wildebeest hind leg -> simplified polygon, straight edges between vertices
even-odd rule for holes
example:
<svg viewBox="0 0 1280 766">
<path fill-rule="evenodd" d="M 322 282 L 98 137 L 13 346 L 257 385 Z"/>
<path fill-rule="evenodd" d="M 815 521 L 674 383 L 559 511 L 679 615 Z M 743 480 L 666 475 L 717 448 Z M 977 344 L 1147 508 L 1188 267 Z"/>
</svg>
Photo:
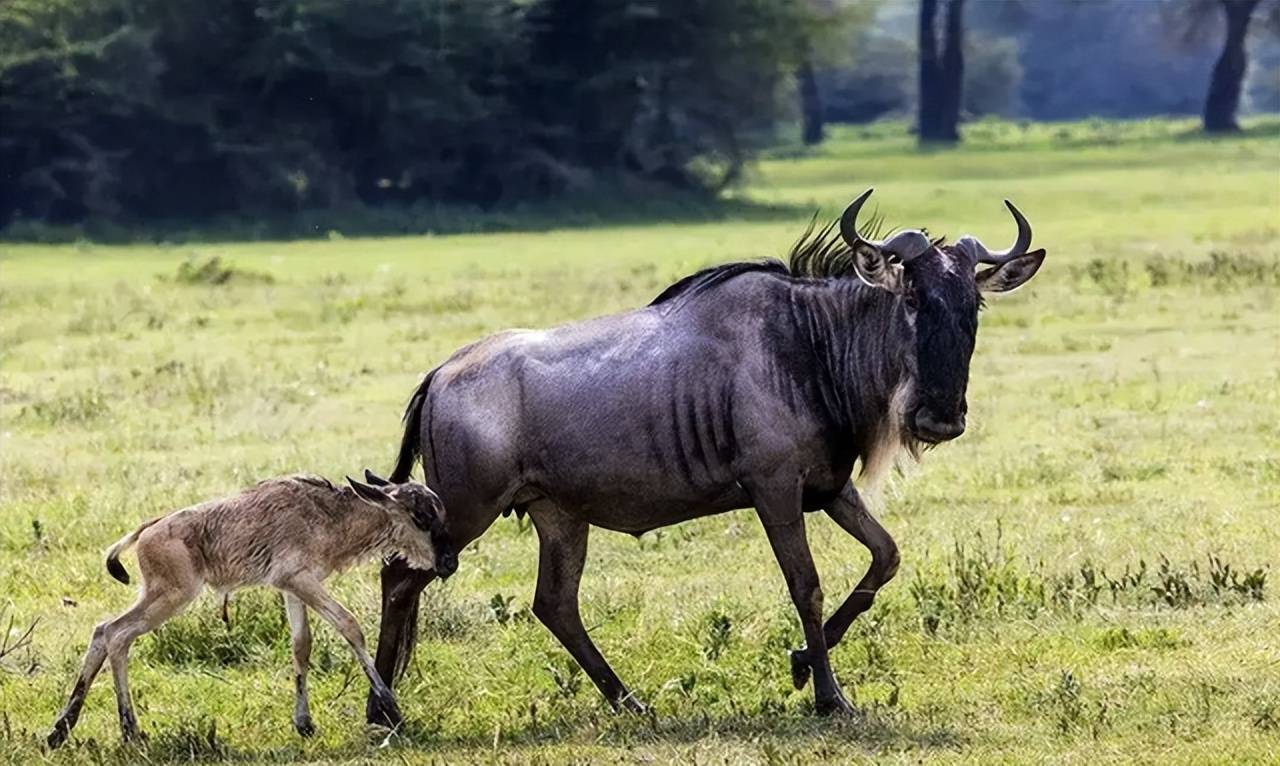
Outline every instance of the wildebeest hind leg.
<svg viewBox="0 0 1280 766">
<path fill-rule="evenodd" d="M 899 566 L 898 548 L 892 537 L 869 512 L 852 484 L 847 484 L 841 494 L 825 511 L 843 529 L 868 548 L 872 556 L 872 561 L 867 571 L 847 598 L 825 624 L 824 633 L 828 651 L 839 644 L 855 618 L 870 608 L 878 590 L 893 578 Z M 810 677 L 811 667 L 808 649 L 802 648 L 791 653 L 792 678 L 797 689 L 802 688 Z"/>
<path fill-rule="evenodd" d="M 529 509 L 529 515 L 537 531 L 540 543 L 538 576 L 533 608 L 534 613 L 562 644 L 583 669 L 614 708 L 643 713 L 646 707 L 631 694 L 590 639 L 581 619 L 578 601 L 579 586 L 586 555 L 589 528 L 586 522 L 570 516 L 548 501 L 534 502 Z"/>
</svg>

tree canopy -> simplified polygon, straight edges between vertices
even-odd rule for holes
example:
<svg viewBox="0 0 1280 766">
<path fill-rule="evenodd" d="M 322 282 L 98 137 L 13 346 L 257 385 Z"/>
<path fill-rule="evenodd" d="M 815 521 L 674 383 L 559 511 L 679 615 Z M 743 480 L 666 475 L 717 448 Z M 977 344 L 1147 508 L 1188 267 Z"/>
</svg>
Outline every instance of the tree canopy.
<svg viewBox="0 0 1280 766">
<path fill-rule="evenodd" d="M 428 199 L 482 205 L 547 196 L 621 177 L 710 189 L 734 177 L 755 141 L 789 105 L 782 95 L 817 20 L 809 5 L 791 0 L 152 0 L 7 0 L 0 13 L 0 225 L 17 217 L 66 223 L 93 216 L 123 219 L 196 218 L 226 212 L 275 212 L 346 204 Z"/>
</svg>

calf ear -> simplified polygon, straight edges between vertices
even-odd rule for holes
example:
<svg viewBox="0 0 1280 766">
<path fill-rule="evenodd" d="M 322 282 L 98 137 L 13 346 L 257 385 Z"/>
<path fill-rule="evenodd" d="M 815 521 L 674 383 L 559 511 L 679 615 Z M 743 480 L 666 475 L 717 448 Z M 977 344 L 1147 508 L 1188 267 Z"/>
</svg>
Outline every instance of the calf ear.
<svg viewBox="0 0 1280 766">
<path fill-rule="evenodd" d="M 347 481 L 356 494 L 362 501 L 380 508 L 387 509 L 394 505 L 394 501 L 380 488 L 366 484 L 347 476 Z"/>
<path fill-rule="evenodd" d="M 1006 292 L 1014 290 L 1031 279 L 1037 272 L 1044 260 L 1046 253 L 1044 249 L 1039 249 L 1011 259 L 1003 264 L 982 270 L 975 277 L 979 290 L 983 292 Z"/>
<path fill-rule="evenodd" d="M 892 263 L 881 249 L 865 244 L 859 244 L 853 251 L 853 264 L 855 273 L 867 285 L 883 289 L 896 294 L 901 294 L 904 289 L 903 271 L 900 265 Z"/>
<path fill-rule="evenodd" d="M 426 488 L 427 493 L 434 513 L 437 519 L 443 520 L 445 516 L 445 506 L 439 495 L 429 488 Z"/>
<path fill-rule="evenodd" d="M 368 469 L 364 470 L 365 481 L 373 486 L 382 487 L 389 486 L 390 482 L 387 480 L 378 476 Z"/>
</svg>

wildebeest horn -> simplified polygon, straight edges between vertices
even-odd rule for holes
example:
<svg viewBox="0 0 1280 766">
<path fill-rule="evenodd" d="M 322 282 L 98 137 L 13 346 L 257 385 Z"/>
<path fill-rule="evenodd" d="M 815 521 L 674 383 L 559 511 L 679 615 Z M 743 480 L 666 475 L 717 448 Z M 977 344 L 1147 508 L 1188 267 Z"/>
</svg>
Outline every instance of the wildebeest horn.
<svg viewBox="0 0 1280 766">
<path fill-rule="evenodd" d="M 972 238 L 978 245 L 977 261 L 981 263 L 1000 265 L 1027 252 L 1032 240 L 1032 230 L 1028 221 L 1012 202 L 1006 199 L 1004 203 L 1016 221 L 1018 229 L 1017 237 L 1013 245 L 1002 251 L 989 251 L 977 238 Z"/>
<path fill-rule="evenodd" d="M 841 235 L 847 245 L 856 250 L 860 243 L 864 243 L 895 257 L 904 263 L 913 259 L 927 251 L 932 245 L 924 233 L 918 230 L 905 230 L 879 241 L 866 239 L 859 234 L 857 226 L 857 219 L 861 208 L 875 189 L 869 188 L 850 203 L 840 218 L 839 226 Z"/>
</svg>

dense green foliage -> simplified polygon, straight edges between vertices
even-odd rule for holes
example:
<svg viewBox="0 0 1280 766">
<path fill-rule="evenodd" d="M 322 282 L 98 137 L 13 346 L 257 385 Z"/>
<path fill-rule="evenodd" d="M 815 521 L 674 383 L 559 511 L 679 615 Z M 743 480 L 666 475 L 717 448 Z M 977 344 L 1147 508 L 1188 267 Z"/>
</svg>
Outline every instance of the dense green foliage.
<svg viewBox="0 0 1280 766">
<path fill-rule="evenodd" d="M 14 0 L 0 6 L 0 223 L 18 217 L 62 223 L 95 217 L 129 220 L 200 218 L 223 212 L 266 213 L 415 200 L 489 205 L 591 188 L 605 179 L 634 178 L 693 188 L 715 188 L 735 175 L 753 144 L 754 131 L 769 128 L 784 103 L 779 96 L 803 37 L 817 31 L 805 4 L 787 0 L 369 0 Z"/>
<path fill-rule="evenodd" d="M 767 217 L 482 235 L 174 245 L 0 245 L 0 610 L 0 655 L 38 617 L 30 643 L 0 658 L 0 764 L 318 763 L 701 764 L 931 763 L 1198 764 L 1273 763 L 1280 746 L 1280 524 L 1280 368 L 1280 272 L 1275 169 L 1280 122 L 1246 122 L 1243 136 L 1206 140 L 1192 120 L 1054 125 L 975 122 L 956 151 L 920 153 L 902 124 L 836 129 L 821 147 L 766 156 L 740 193 L 782 211 Z M 595 529 L 582 590 L 585 624 L 617 670 L 656 712 L 652 719 L 615 715 L 530 612 L 538 541 L 527 520 L 501 519 L 462 555 L 458 575 L 426 590 L 420 647 L 400 688 L 409 726 L 395 737 L 363 726 L 365 684 L 336 633 L 317 623 L 311 700 L 320 735 L 303 741 L 291 729 L 289 642 L 277 598 L 259 590 L 234 597 L 229 632 L 212 596 L 135 646 L 131 679 L 148 745 L 120 747 L 108 673 L 93 687 L 73 742 L 49 755 L 40 743 L 70 687 L 94 623 L 127 607 L 135 593 L 105 574 L 100 551 L 141 520 L 276 474 L 304 470 L 331 476 L 389 467 L 399 443 L 401 410 L 419 375 L 462 345 L 504 327 L 542 327 L 643 305 L 676 279 L 710 263 L 784 254 L 818 203 L 831 212 L 872 183 L 888 223 L 1003 242 L 1014 234 L 1002 197 L 1025 210 L 1049 259 L 1027 288 L 987 301 L 972 365 L 968 433 L 932 451 L 880 499 L 878 514 L 902 546 L 902 569 L 833 654 L 833 667 L 866 717 L 842 722 L 813 717 L 811 690 L 794 691 L 784 650 L 802 640 L 793 608 L 759 522 L 749 510 L 696 520 L 639 538 Z M 820 513 L 805 521 L 830 611 L 853 588 L 869 562 L 866 551 Z M 376 564 L 335 577 L 334 588 L 373 638 L 380 604 Z"/>
</svg>

